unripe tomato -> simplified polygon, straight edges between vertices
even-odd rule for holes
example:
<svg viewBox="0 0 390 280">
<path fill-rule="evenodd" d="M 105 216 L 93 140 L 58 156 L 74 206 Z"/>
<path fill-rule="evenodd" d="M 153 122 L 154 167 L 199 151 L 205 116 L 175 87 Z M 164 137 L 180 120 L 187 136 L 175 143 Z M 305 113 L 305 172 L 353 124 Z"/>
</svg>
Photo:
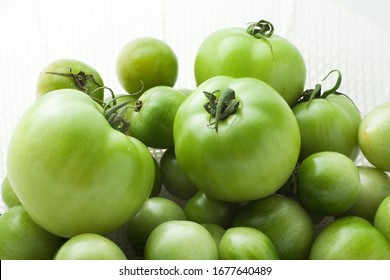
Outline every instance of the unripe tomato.
<svg viewBox="0 0 390 280">
<path fill-rule="evenodd" d="M 309 259 L 325 260 L 390 260 L 390 245 L 381 233 L 363 218 L 353 216 L 349 216 L 337 220 L 328 225 L 317 237 L 314 242 L 311 249 Z"/>
</svg>

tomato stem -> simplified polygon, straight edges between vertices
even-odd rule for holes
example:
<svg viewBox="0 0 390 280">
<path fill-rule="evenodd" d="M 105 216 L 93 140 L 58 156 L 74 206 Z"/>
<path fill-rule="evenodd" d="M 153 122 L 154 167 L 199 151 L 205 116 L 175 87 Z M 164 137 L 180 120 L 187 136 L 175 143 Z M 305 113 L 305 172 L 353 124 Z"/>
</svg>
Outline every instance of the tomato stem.
<svg viewBox="0 0 390 280">
<path fill-rule="evenodd" d="M 116 102 L 114 93 L 112 89 L 106 86 L 101 86 L 92 91 L 89 95 L 93 100 L 103 107 L 105 107 L 106 103 L 105 102 L 98 98 L 93 97 L 92 94 L 99 90 L 104 89 L 110 90 L 109 91 L 111 95 L 113 101 L 114 99 L 114 105 L 116 105 Z"/>
<path fill-rule="evenodd" d="M 75 84 L 76 88 L 84 92 L 89 95 L 92 94 L 87 92 L 89 91 L 91 84 L 91 82 L 98 86 L 98 88 L 102 86 L 95 80 L 94 76 L 90 74 L 86 74 L 85 72 L 81 71 L 80 71 L 76 74 L 72 73 L 72 70 L 70 66 L 65 69 L 69 69 L 69 73 L 54 72 L 48 71 L 44 73 L 49 74 L 51 74 L 58 75 L 71 78 Z"/>
<path fill-rule="evenodd" d="M 274 30 L 274 26 L 269 22 L 265 20 L 261 20 L 257 22 L 250 23 L 246 30 L 247 33 L 254 37 L 259 39 L 263 39 L 268 45 L 270 47 L 273 58 L 274 58 L 274 56 L 273 49 L 271 44 L 267 38 L 271 37 L 273 34 Z"/>
<path fill-rule="evenodd" d="M 271 37 L 274 31 L 274 29 L 273 25 L 269 22 L 265 20 L 261 20 L 257 22 L 250 23 L 247 29 L 247 33 L 257 38 L 261 38 L 262 39 L 265 37 Z"/>
<path fill-rule="evenodd" d="M 134 111 L 137 112 L 139 112 L 141 109 L 143 105 L 143 102 L 141 100 L 137 100 L 135 103 Z"/>
<path fill-rule="evenodd" d="M 141 80 L 140 82 L 142 86 L 138 92 L 129 94 L 121 95 L 115 97 L 114 92 L 110 88 L 106 87 L 101 87 L 110 91 L 112 99 L 107 103 L 102 101 L 98 102 L 104 109 L 104 116 L 107 120 L 111 127 L 127 135 L 128 130 L 130 126 L 130 122 L 125 117 L 126 111 L 129 109 L 140 110 L 142 106 L 142 101 L 137 100 L 135 106 L 130 106 L 128 105 L 135 100 L 130 99 L 118 104 L 117 105 L 117 100 L 120 98 L 129 96 L 136 95 L 142 92 L 144 88 L 144 84 Z M 97 90 L 101 88 L 95 89 Z"/>
<path fill-rule="evenodd" d="M 115 129 L 125 134 L 126 134 L 129 128 L 130 124 L 130 122 L 124 117 L 126 112 L 129 108 L 133 108 L 132 106 L 128 106 L 128 104 L 132 102 L 132 100 L 127 100 L 121 103 L 117 104 L 116 101 L 118 99 L 126 96 L 127 95 L 122 95 L 112 99 L 110 102 L 105 104 L 104 109 L 104 116 L 107 120 L 110 125 Z M 115 104 L 111 107 L 110 103 Z"/>
<path fill-rule="evenodd" d="M 328 97 L 328 96 L 332 94 L 337 95 L 342 95 L 349 99 L 356 109 L 361 113 L 350 97 L 343 93 L 341 93 L 337 91 L 339 88 L 341 84 L 342 78 L 341 72 L 340 71 L 335 69 L 335 70 L 330 71 L 322 80 L 322 81 L 326 80 L 329 76 L 331 74 L 335 72 L 337 72 L 338 76 L 337 80 L 334 86 L 330 89 L 325 91 L 321 94 L 321 90 L 322 86 L 321 84 L 317 84 L 314 89 L 309 89 L 304 91 L 301 97 L 298 101 L 298 103 L 306 102 L 307 100 L 307 106 L 308 108 L 310 104 L 313 99 L 320 99 L 320 98 L 324 99 Z"/>
<path fill-rule="evenodd" d="M 235 113 L 238 109 L 239 103 L 235 98 L 235 94 L 234 90 L 230 88 L 226 88 L 220 95 L 218 98 L 215 94 L 221 91 L 217 90 L 211 93 L 206 91 L 203 92 L 208 100 L 204 105 L 205 110 L 210 114 L 209 126 L 214 125 L 214 129 L 218 132 L 218 126 L 220 121 L 227 118 L 231 115 Z M 212 117 L 214 117 L 214 122 L 210 122 Z"/>
<path fill-rule="evenodd" d="M 341 72 L 338 70 L 333 70 L 329 72 L 322 80 L 323 82 L 331 73 L 336 72 L 338 73 L 338 77 L 336 83 L 331 89 L 324 91 L 323 95 L 322 93 L 322 98 L 325 98 L 331 94 L 337 94 L 337 91 L 341 84 L 342 78 Z"/>
</svg>

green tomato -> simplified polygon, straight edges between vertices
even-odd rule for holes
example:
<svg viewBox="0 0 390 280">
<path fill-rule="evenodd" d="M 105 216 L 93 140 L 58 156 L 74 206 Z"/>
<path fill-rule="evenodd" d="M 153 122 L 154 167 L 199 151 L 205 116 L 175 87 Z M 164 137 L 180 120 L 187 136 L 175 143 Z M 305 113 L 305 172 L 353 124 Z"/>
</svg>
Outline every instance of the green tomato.
<svg viewBox="0 0 390 280">
<path fill-rule="evenodd" d="M 186 214 L 187 219 L 199 223 L 211 223 L 219 225 L 225 228 L 227 228 L 231 226 L 234 217 L 239 208 L 239 204 L 235 203 L 226 202 L 215 199 L 200 191 L 199 191 L 185 203 L 184 210 Z"/>
<path fill-rule="evenodd" d="M 15 193 L 11 185 L 7 176 L 6 176 L 3 181 L 2 184 L 1 193 L 2 199 L 5 205 L 9 208 L 14 207 L 12 206 L 20 205 L 21 203 L 19 199 Z"/>
<path fill-rule="evenodd" d="M 109 239 L 103 236 L 97 234 L 89 233 L 84 233 L 75 236 L 66 241 L 57 252 L 54 257 L 54 260 L 127 260 L 125 255 L 121 248 Z"/>
<path fill-rule="evenodd" d="M 270 238 L 277 250 L 278 254 L 281 259 L 292 259 L 294 260 L 307 258 L 314 238 L 314 225 L 310 216 L 304 208 L 299 203 L 292 199 L 281 195 L 271 195 L 263 199 L 252 201 L 245 205 L 237 214 L 233 223 L 233 227 L 251 227 L 260 231 Z"/>
<path fill-rule="evenodd" d="M 149 236 L 153 229 L 164 222 L 172 220 L 186 220 L 186 216 L 182 208 L 175 202 L 166 198 L 160 197 L 153 197 L 148 199 L 142 207 L 137 213 L 129 222 L 127 226 L 127 237 L 131 247 L 135 250 L 136 254 L 140 256 L 143 254 L 143 250 L 147 240 Z"/>
<path fill-rule="evenodd" d="M 186 98 L 184 94 L 177 90 L 167 86 L 156 86 L 144 92 L 140 98 L 136 102 L 135 107 L 131 115 L 131 127 L 132 135 L 140 140 L 146 145 L 153 148 L 165 149 L 173 147 L 173 126 L 175 114 L 181 104 Z"/>
<path fill-rule="evenodd" d="M 300 147 L 300 136 L 297 122 L 289 106 L 274 89 L 262 81 L 252 78 L 234 78 L 223 76 L 218 76 L 208 80 L 198 87 L 181 105 L 176 115 L 174 125 L 174 135 L 175 151 L 179 165 L 187 175 L 195 187 L 212 197 L 223 201 L 234 202 L 240 202 L 262 198 L 272 194 L 287 181 L 295 167 L 298 159 Z"/>
<path fill-rule="evenodd" d="M 206 228 L 199 224 L 191 221 L 167 221 L 156 227 L 151 233 L 145 245 L 145 259 L 150 260 L 214 260 L 218 259 L 218 250 L 215 242 L 213 238 Z"/>
<path fill-rule="evenodd" d="M 382 233 L 389 243 L 390 243 L 390 195 L 389 195 L 382 201 L 378 208 L 374 218 L 374 226 Z"/>
<path fill-rule="evenodd" d="M 298 123 L 301 135 L 301 148 L 299 161 L 301 161 L 313 153 L 325 151 L 333 151 L 341 153 L 355 160 L 360 152 L 358 142 L 358 132 L 361 119 L 360 113 L 351 100 L 346 96 L 336 92 L 338 86 L 341 82 L 341 75 L 338 71 L 339 77 L 337 86 L 330 91 L 325 92 L 321 97 L 320 92 L 320 85 L 317 85 L 316 90 L 308 90 L 304 92 L 304 97 L 298 104 L 293 107 L 293 111 Z"/>
<path fill-rule="evenodd" d="M 150 194 L 154 179 L 154 166 L 152 157 L 147 147 L 138 140 L 113 129 L 105 118 L 102 108 L 88 96 L 77 90 L 64 89 L 48 93 L 35 101 L 21 117 L 16 126 L 9 145 L 7 161 L 8 178 L 15 192 L 33 220 L 47 230 L 59 236 L 68 237 L 87 232 L 91 233 L 106 234 L 120 227 L 132 217 L 142 206 Z"/>
<path fill-rule="evenodd" d="M 217 248 L 219 248 L 220 242 L 222 238 L 222 237 L 226 231 L 226 229 L 216 224 L 208 223 L 203 223 L 202 226 L 206 228 L 213 238 L 217 246 Z"/>
<path fill-rule="evenodd" d="M 361 189 L 358 200 L 345 212 L 340 216 L 358 216 L 364 218 L 372 223 L 378 208 L 381 203 L 390 193 L 390 177 L 385 172 L 378 169 L 374 167 L 368 166 L 358 166 L 361 184 Z"/>
<path fill-rule="evenodd" d="M 4 260 L 8 259 L 13 260 L 37 260 L 41 259 L 46 260 L 52 259 L 55 253 L 62 244 L 62 239 L 59 237 L 50 233 L 38 225 L 33 221 L 25 210 L 23 206 L 19 205 L 9 208 L 5 213 L 0 216 L 0 259 Z"/>
<path fill-rule="evenodd" d="M 390 171 L 390 145 L 388 144 L 390 141 L 390 101 L 377 106 L 368 113 L 363 119 L 359 128 L 358 139 L 361 150 L 363 154 L 370 163 L 379 169 L 386 171 Z"/>
<path fill-rule="evenodd" d="M 219 258 L 223 260 L 279 260 L 278 252 L 270 239 L 265 234 L 258 230 L 253 228 L 247 227 L 235 227 L 227 229 L 220 242 L 219 251 Z"/>
<path fill-rule="evenodd" d="M 132 94 L 136 93 L 141 94 L 145 91 L 153 87 L 163 85 L 173 87 L 176 82 L 178 73 L 178 61 L 176 55 L 170 46 L 166 43 L 156 38 L 145 37 L 141 37 L 130 41 L 123 46 L 118 55 L 116 63 L 116 73 L 119 81 L 122 86 L 127 92 Z"/>
<path fill-rule="evenodd" d="M 312 246 L 309 258 L 317 260 L 390 260 L 390 245 L 380 232 L 364 219 L 359 217 L 350 216 L 336 220 L 330 224 L 323 230 L 319 233 Z"/>
<path fill-rule="evenodd" d="M 251 77 L 259 79 L 271 85 L 286 101 L 291 106 L 295 104 L 301 95 L 306 81 L 306 68 L 304 60 L 298 49 L 290 42 L 286 39 L 273 33 L 273 26 L 269 23 L 265 21 L 260 21 L 259 23 L 250 25 L 247 30 L 240 28 L 227 28 L 218 30 L 209 35 L 201 44 L 196 54 L 194 70 L 197 86 L 210 78 L 216 76 L 223 75 L 235 77 Z"/>
<path fill-rule="evenodd" d="M 341 153 L 333 152 L 320 152 L 311 155 L 305 159 L 299 166 L 297 174 L 298 182 L 298 194 L 301 204 L 311 213 L 323 216 L 328 216 L 339 215 L 346 211 L 358 200 L 361 190 L 361 185 L 358 168 L 351 159 Z"/>
<path fill-rule="evenodd" d="M 186 200 L 190 198 L 195 195 L 198 190 L 192 183 L 186 174 L 179 165 L 173 147 L 165 151 L 162 156 L 160 160 L 160 168 L 162 176 L 163 185 L 167 192 L 177 198 L 181 199 Z"/>
<path fill-rule="evenodd" d="M 155 176 L 154 177 L 154 181 L 150 197 L 154 197 L 159 196 L 160 193 L 162 189 L 162 177 L 160 168 L 158 163 L 156 159 L 153 156 L 154 165 L 155 169 L 154 172 Z"/>
<path fill-rule="evenodd" d="M 74 59 L 59 59 L 48 64 L 41 72 L 38 78 L 36 92 L 37 98 L 51 91 L 61 89 L 76 89 L 86 93 L 92 97 L 101 100 L 104 98 L 104 89 L 97 89 L 104 86 L 103 80 L 96 69 L 82 61 Z"/>
</svg>

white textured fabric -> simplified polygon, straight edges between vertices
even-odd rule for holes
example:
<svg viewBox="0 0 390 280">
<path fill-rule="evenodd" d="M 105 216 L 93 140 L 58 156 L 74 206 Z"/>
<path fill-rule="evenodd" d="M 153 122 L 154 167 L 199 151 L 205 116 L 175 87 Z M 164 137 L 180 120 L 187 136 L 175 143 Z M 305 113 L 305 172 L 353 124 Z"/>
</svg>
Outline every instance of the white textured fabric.
<svg viewBox="0 0 390 280">
<path fill-rule="evenodd" d="M 8 143 L 14 127 L 19 117 L 34 100 L 36 81 L 42 68 L 52 61 L 62 58 L 73 58 L 82 60 L 96 68 L 102 76 L 105 83 L 117 93 L 123 92 L 116 77 L 115 68 L 116 56 L 123 45 L 128 41 L 141 36 L 152 36 L 166 41 L 174 50 L 178 56 L 180 69 L 176 88 L 193 88 L 195 84 L 193 76 L 193 63 L 197 49 L 204 38 L 213 31 L 223 27 L 238 26 L 245 27 L 246 23 L 266 19 L 274 24 L 276 33 L 290 40 L 303 53 L 307 66 L 307 81 L 306 88 L 313 88 L 331 69 L 339 69 L 343 75 L 343 81 L 340 90 L 351 97 L 364 114 L 379 103 L 390 100 L 390 37 L 387 30 L 331 2 L 303 0 L 226 0 L 220 1 L 198 0 L 145 0 L 141 1 L 131 0 L 108 1 L 104 0 L 69 0 L 65 1 L 49 0 L 30 1 L 14 0 L 2 0 L 0 4 L 0 123 L 0 181 L 6 174 L 6 155 Z M 330 79 L 326 83 L 332 84 L 335 80 Z"/>
</svg>

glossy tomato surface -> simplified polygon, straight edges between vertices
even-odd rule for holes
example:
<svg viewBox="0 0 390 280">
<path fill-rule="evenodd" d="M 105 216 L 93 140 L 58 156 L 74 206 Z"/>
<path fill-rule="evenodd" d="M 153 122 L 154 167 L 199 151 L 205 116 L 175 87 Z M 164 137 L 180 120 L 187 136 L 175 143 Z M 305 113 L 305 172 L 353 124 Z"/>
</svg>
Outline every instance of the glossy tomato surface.
<svg viewBox="0 0 390 280">
<path fill-rule="evenodd" d="M 33 220 L 47 230 L 59 236 L 68 237 L 87 232 L 91 233 L 106 234 L 118 228 L 131 218 L 142 206 L 150 194 L 154 180 L 154 164 L 149 150 L 138 140 L 128 136 L 112 128 L 105 117 L 101 107 L 88 96 L 78 90 L 64 89 L 48 93 L 36 100 L 20 119 L 16 126 L 9 145 L 7 161 L 8 178 L 15 192 Z"/>
<path fill-rule="evenodd" d="M 253 200 L 268 196 L 281 187 L 290 176 L 297 163 L 300 147 L 300 135 L 297 122 L 289 106 L 274 89 L 262 81 L 252 78 L 234 78 L 223 76 L 218 76 L 208 80 L 198 87 L 181 105 L 176 115 L 174 125 L 174 135 L 175 151 L 178 163 L 195 187 L 214 198 L 224 201 L 235 202 Z M 229 116 L 216 120 L 212 113 L 218 109 L 217 101 L 223 94 L 227 94 L 231 106 L 221 105 L 225 109 L 224 116 L 229 111 L 233 111 Z"/>
</svg>

